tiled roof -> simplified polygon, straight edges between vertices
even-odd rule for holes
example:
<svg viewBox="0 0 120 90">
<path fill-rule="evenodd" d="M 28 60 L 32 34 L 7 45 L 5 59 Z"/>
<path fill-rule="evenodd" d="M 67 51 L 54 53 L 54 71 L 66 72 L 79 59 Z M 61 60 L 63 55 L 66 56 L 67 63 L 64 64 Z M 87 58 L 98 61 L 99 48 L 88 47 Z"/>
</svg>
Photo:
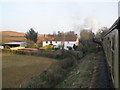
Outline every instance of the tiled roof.
<svg viewBox="0 0 120 90">
<path fill-rule="evenodd" d="M 62 37 L 51 37 L 53 38 L 50 37 L 48 38 L 46 38 L 42 41 L 64 41 L 62 40 L 69 41 L 76 41 L 77 37 L 64 37 L 66 38 Z"/>
</svg>

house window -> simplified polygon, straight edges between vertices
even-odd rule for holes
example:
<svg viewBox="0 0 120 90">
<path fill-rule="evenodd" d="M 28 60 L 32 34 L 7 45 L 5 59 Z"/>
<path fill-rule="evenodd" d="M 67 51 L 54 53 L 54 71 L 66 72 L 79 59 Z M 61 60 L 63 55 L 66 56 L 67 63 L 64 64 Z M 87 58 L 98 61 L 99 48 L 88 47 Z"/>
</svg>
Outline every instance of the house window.
<svg viewBox="0 0 120 90">
<path fill-rule="evenodd" d="M 57 41 L 56 42 L 57 44 Z"/>
<path fill-rule="evenodd" d="M 69 42 L 68 41 L 68 43 L 69 43 Z"/>
<path fill-rule="evenodd" d="M 48 41 L 45 42 L 48 43 Z"/>
<path fill-rule="evenodd" d="M 52 41 L 50 41 L 50 44 L 52 44 Z"/>
</svg>

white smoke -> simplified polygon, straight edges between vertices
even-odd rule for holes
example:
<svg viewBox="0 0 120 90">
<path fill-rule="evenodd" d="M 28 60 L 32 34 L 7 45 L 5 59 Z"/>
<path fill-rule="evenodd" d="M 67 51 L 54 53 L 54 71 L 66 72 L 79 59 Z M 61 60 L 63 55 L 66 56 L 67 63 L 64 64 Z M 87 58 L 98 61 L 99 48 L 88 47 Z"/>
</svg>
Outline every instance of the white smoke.
<svg viewBox="0 0 120 90">
<path fill-rule="evenodd" d="M 82 26 L 83 26 L 83 29 L 87 29 L 91 30 L 96 34 L 98 30 L 99 26 L 98 24 L 98 20 L 94 17 L 89 17 L 85 18 L 84 22 Z"/>
<path fill-rule="evenodd" d="M 77 24 L 78 23 L 74 24 L 74 30 L 77 34 L 79 38 L 80 36 L 80 30 L 84 30 L 82 29 L 88 30 L 92 30 L 92 32 L 94 32 L 96 34 L 99 28 L 98 19 L 97 19 L 94 17 L 87 17 L 83 19 L 82 18 L 81 23 Z"/>
</svg>

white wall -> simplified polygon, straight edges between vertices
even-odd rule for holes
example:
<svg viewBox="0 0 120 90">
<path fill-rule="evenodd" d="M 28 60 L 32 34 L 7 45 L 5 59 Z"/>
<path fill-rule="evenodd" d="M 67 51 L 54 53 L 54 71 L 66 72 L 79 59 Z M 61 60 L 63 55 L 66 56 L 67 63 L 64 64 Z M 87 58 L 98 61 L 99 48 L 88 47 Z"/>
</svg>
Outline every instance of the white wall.
<svg viewBox="0 0 120 90">
<path fill-rule="evenodd" d="M 72 47 L 73 50 L 73 46 L 73 45 L 77 43 L 74 41 L 65 41 L 64 45 L 64 49 L 68 50 L 67 46 L 68 46 Z"/>
<path fill-rule="evenodd" d="M 26 47 L 27 45 L 27 43 L 25 42 L 23 42 L 21 43 L 20 44 L 21 47 Z"/>
<path fill-rule="evenodd" d="M 73 48 L 73 45 L 76 44 L 76 41 L 65 41 L 64 44 L 64 49 L 68 50 L 67 46 L 69 46 Z M 52 44 L 57 46 L 62 44 L 62 41 L 57 41 L 57 44 L 56 41 L 52 41 Z M 43 46 L 46 46 L 50 44 L 50 42 L 49 40 L 47 44 L 46 41 L 43 41 Z"/>
</svg>

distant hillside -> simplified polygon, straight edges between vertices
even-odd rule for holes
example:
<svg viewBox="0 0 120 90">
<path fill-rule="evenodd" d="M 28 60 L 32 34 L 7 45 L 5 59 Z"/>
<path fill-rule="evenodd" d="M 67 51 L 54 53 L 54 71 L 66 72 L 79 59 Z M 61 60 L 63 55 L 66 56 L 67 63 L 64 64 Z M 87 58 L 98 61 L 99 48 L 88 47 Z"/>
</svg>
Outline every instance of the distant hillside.
<svg viewBox="0 0 120 90">
<path fill-rule="evenodd" d="M 25 33 L 18 32 L 14 31 L 0 31 L 0 35 L 2 35 L 2 43 L 0 43 L 1 44 L 12 42 L 26 41 L 26 37 L 25 39 L 24 35 L 25 37 Z M 43 41 L 44 39 L 44 35 L 39 34 L 38 37 L 38 43 Z"/>
<path fill-rule="evenodd" d="M 2 33 L 2 35 L 9 36 L 24 36 L 25 34 L 26 33 L 22 33 L 14 31 L 1 31 Z"/>
<path fill-rule="evenodd" d="M 26 40 L 24 36 L 25 34 L 26 33 L 22 33 L 13 31 L 0 31 L 0 33 L 2 36 L 2 44 L 5 43 L 12 42 L 25 41 Z"/>
</svg>

